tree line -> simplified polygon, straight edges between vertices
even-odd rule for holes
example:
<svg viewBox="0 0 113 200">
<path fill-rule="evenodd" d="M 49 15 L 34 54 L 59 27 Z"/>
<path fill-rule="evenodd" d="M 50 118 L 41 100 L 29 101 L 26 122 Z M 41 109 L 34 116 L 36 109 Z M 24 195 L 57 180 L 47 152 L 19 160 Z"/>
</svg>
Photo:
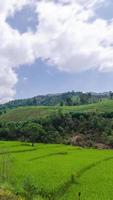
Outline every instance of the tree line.
<svg viewBox="0 0 113 200">
<path fill-rule="evenodd" d="M 36 120 L 15 122 L 0 122 L 0 140 L 15 140 L 31 142 L 33 146 L 34 142 L 51 143 L 62 143 L 69 144 L 73 143 L 74 138 L 79 141 L 77 145 L 93 147 L 96 143 L 102 143 L 109 146 L 111 149 L 113 146 L 113 113 L 102 113 L 98 114 L 94 113 L 78 113 L 72 112 L 63 114 L 62 110 L 59 110 L 56 114 L 52 114 L 49 116 L 45 118 L 41 118 Z M 75 143 L 76 145 L 76 140 Z"/>
</svg>

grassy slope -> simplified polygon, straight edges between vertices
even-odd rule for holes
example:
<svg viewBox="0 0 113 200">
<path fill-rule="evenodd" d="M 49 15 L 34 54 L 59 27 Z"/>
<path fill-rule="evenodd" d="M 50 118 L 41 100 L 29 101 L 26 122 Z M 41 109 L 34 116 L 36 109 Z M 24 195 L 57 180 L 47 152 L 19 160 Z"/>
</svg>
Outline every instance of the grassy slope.
<svg viewBox="0 0 113 200">
<path fill-rule="evenodd" d="M 55 112 L 58 111 L 59 107 L 47 106 L 31 106 L 27 107 L 19 107 L 15 109 L 8 110 L 7 113 L 0 116 L 0 120 L 13 121 L 20 121 L 33 119 L 37 119 L 39 117 L 45 117 L 50 114 Z M 65 112 L 73 111 L 80 112 L 113 112 L 113 100 L 105 100 L 103 101 L 98 103 L 85 105 L 77 106 L 66 106 L 60 108 Z"/>
<path fill-rule="evenodd" d="M 6 149 L 11 152 L 9 157 L 13 158 L 12 174 L 11 174 L 14 179 L 14 186 L 17 191 L 21 189 L 23 181 L 26 177 L 35 177 L 35 183 L 38 187 L 38 189 L 42 188 L 45 192 L 58 191 L 55 200 L 73 200 L 77 199 L 78 192 L 82 193 L 82 199 L 91 200 L 103 200 L 112 199 L 113 193 L 112 185 L 113 181 L 113 154 L 112 150 L 104 150 L 82 149 L 69 146 L 61 145 L 49 145 L 39 144 L 35 146 L 36 150 L 30 151 L 33 147 L 24 145 L 18 142 L 0 142 L 0 152 Z M 69 181 L 72 175 L 74 175 L 77 182 L 73 184 L 69 184 L 65 189 L 63 188 L 64 184 Z M 0 162 L 3 156 L 0 153 Z M 76 178 L 78 173 L 79 175 L 77 179 Z M 21 150 L 28 150 L 25 152 Z M 21 151 L 19 154 L 19 149 Z M 61 190 L 58 189 L 61 188 Z"/>
</svg>

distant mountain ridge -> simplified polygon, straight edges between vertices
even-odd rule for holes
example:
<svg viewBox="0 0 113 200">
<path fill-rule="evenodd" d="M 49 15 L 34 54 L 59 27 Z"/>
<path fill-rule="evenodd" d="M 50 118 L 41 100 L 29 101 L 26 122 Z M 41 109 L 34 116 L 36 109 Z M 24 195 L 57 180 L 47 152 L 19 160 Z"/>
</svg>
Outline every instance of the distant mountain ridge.
<svg viewBox="0 0 113 200">
<path fill-rule="evenodd" d="M 0 109 L 11 108 L 13 108 L 21 106 L 53 106 L 62 105 L 60 106 L 67 105 L 67 106 L 82 105 L 91 103 L 95 103 L 100 101 L 105 98 L 110 99 L 112 99 L 113 97 L 113 92 L 105 92 L 101 93 L 89 92 L 85 93 L 81 92 L 70 91 L 72 92 L 59 93 L 55 94 L 39 95 L 31 98 L 23 99 L 14 100 L 9 102 L 2 105 L 0 105 Z"/>
</svg>

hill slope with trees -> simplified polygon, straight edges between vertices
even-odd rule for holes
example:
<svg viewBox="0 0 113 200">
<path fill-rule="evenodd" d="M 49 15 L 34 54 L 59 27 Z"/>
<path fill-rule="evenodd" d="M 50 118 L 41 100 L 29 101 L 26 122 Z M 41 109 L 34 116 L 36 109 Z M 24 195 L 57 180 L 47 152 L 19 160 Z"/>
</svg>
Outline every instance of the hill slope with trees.
<svg viewBox="0 0 113 200">
<path fill-rule="evenodd" d="M 15 140 L 32 142 L 32 146 L 35 142 L 50 143 L 61 143 L 77 145 L 87 147 L 94 147 L 109 148 L 113 148 L 113 92 L 103 93 L 89 93 L 75 92 L 73 91 L 65 93 L 52 95 L 46 95 L 34 97 L 30 99 L 12 101 L 8 103 L 4 104 L 0 106 L 0 140 Z"/>
<path fill-rule="evenodd" d="M 77 92 L 71 91 L 73 92 L 69 92 L 58 94 L 53 94 L 43 95 L 39 95 L 35 97 L 27 99 L 22 99 L 11 101 L 5 104 L 1 105 L 0 104 L 0 109 L 4 111 L 5 109 L 10 108 L 15 108 L 21 106 L 59 106 L 57 105 L 66 106 L 70 106 L 81 105 L 95 103 L 101 101 L 101 100 L 106 98 L 109 99 L 113 99 L 113 94 L 112 92 L 98 93 L 90 93 L 92 92 L 85 93 L 81 92 Z"/>
<path fill-rule="evenodd" d="M 88 105 L 70 106 L 25 106 L 11 109 L 7 109 L 7 111 L 0 116 L 0 140 L 12 140 L 27 141 L 32 142 L 33 145 L 35 142 L 50 143 L 61 143 L 77 145 L 87 147 L 94 147 L 98 146 L 102 148 L 113 148 L 113 100 L 102 100 L 97 103 L 87 104 Z"/>
</svg>

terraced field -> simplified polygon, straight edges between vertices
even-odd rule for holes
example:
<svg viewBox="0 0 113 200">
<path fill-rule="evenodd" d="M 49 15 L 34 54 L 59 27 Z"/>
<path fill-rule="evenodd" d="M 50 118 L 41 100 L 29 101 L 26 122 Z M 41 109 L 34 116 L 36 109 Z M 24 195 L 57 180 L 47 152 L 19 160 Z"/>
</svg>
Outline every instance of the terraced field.
<svg viewBox="0 0 113 200">
<path fill-rule="evenodd" d="M 55 200 L 91 200 L 112 200 L 113 198 L 113 151 L 109 150 L 81 149 L 83 148 L 61 145 L 50 145 L 38 144 L 33 147 L 29 144 L 22 143 L 18 142 L 0 142 L 0 161 L 2 166 L 4 156 L 11 156 L 12 164 L 10 172 L 10 177 L 9 181 L 16 193 L 22 192 L 23 184 L 26 178 L 30 178 L 34 180 L 37 190 L 36 200 L 44 200 L 48 199 Z"/>
</svg>

